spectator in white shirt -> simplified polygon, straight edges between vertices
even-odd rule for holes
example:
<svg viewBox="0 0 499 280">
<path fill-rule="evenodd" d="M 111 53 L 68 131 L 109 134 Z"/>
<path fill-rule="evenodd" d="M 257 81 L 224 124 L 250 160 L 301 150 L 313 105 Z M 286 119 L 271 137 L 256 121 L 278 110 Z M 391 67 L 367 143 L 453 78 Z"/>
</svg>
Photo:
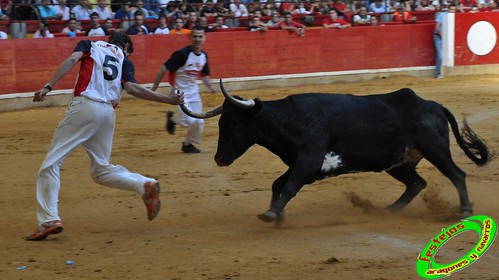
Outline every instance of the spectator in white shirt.
<svg viewBox="0 0 499 280">
<path fill-rule="evenodd" d="M 106 0 L 98 0 L 98 2 L 97 6 L 91 11 L 96 13 L 99 15 L 99 19 L 104 20 L 108 18 L 112 18 L 113 16 L 113 14 L 111 10 L 108 6 L 106 2 Z"/>
<path fill-rule="evenodd" d="M 33 38 L 53 38 L 54 36 L 49 30 L 47 22 L 42 20 L 42 21 L 39 22 L 39 29 L 34 33 Z"/>
<path fill-rule="evenodd" d="M 89 20 L 91 19 L 90 16 L 92 13 L 91 5 L 89 4 L 87 0 L 78 0 L 79 5 L 74 6 L 71 11 L 74 15 L 77 20 Z"/>
<path fill-rule="evenodd" d="M 157 28 L 155 29 L 153 34 L 161 34 L 159 35 L 165 34 L 169 34 L 170 32 L 170 31 L 167 25 L 167 19 L 165 14 L 163 13 L 162 12 L 159 16 L 158 21 L 159 23 Z"/>
<path fill-rule="evenodd" d="M 234 2 L 230 4 L 230 9 L 233 13 L 235 17 L 247 17 L 248 15 L 248 11 L 246 7 L 242 2 L 241 4 L 241 0 L 234 0 Z"/>
<path fill-rule="evenodd" d="M 214 28 L 228 28 L 228 26 L 224 24 L 224 17 L 222 16 L 216 16 L 215 18 L 215 22 L 210 25 Z"/>
<path fill-rule="evenodd" d="M 59 0 L 57 4 L 58 5 L 54 5 L 54 8 L 56 12 L 56 17 L 61 20 L 69 20 L 70 18 L 70 9 L 67 5 L 66 2 L 67 4 L 66 0 Z"/>
<path fill-rule="evenodd" d="M 310 14 L 310 12 L 305 8 L 305 4 L 304 2 L 300 2 L 298 5 L 298 7 L 291 13 L 294 14 Z"/>
<path fill-rule="evenodd" d="M 435 7 L 437 11 L 443 10 L 441 9 L 443 8 L 447 9 L 445 8 L 449 5 L 448 4 L 447 0 L 443 0 L 441 3 L 441 0 L 433 0 L 431 4 Z"/>
<path fill-rule="evenodd" d="M 91 14 L 91 25 L 89 30 L 88 30 L 86 35 L 89 36 L 105 36 L 109 35 L 109 33 L 106 27 L 100 24 L 99 14 L 95 13 L 95 12 Z"/>
<path fill-rule="evenodd" d="M 375 0 L 374 2 L 369 5 L 369 8 L 370 12 L 377 13 L 384 13 L 390 11 L 390 8 L 387 8 L 386 4 L 381 0 Z"/>
<path fill-rule="evenodd" d="M 495 8 L 496 6 L 496 2 L 493 0 L 478 0 L 478 5 L 479 7 L 477 8 Z"/>
</svg>

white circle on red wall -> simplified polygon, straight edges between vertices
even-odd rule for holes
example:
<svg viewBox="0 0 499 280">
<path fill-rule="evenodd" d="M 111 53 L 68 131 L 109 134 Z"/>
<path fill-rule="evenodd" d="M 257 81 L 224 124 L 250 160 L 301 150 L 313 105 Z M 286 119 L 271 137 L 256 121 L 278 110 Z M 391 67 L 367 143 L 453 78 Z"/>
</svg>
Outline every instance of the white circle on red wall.
<svg viewBox="0 0 499 280">
<path fill-rule="evenodd" d="M 467 44 L 470 51 L 477 55 L 486 55 L 491 52 L 494 48 L 497 41 L 497 37 L 496 30 L 492 24 L 486 21 L 479 21 L 474 24 L 471 27 L 468 31 L 467 38 Z"/>
</svg>

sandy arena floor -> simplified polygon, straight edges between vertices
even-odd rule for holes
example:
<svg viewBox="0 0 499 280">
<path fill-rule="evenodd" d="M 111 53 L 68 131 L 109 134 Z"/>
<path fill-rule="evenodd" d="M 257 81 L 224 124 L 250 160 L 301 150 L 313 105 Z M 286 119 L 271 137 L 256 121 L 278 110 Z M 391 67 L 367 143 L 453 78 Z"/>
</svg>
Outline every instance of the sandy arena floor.
<svg viewBox="0 0 499 280">
<path fill-rule="evenodd" d="M 83 149 L 79 148 L 69 157 L 63 166 L 59 208 L 65 227 L 64 232 L 43 242 L 26 242 L 22 237 L 36 227 L 35 180 L 37 171 L 46 153 L 54 129 L 66 107 L 46 108 L 0 113 L 0 152 L 2 163 L 0 182 L 0 279 L 242 279 L 372 279 L 420 279 L 415 271 L 416 258 L 427 242 L 441 230 L 457 221 L 450 218 L 458 205 L 457 192 L 448 180 L 424 160 L 419 164 L 419 172 L 428 182 L 428 187 L 401 214 L 395 215 L 382 212 L 364 214 L 362 208 L 352 206 L 352 197 L 357 197 L 361 204 L 382 208 L 392 203 L 403 192 L 403 186 L 384 173 L 365 173 L 331 178 L 304 187 L 286 208 L 286 219 L 280 229 L 262 222 L 255 216 L 268 208 L 271 192 L 271 183 L 286 169 L 277 157 L 256 145 L 230 167 L 218 168 L 213 160 L 218 136 L 217 117 L 207 121 L 200 155 L 184 155 L 179 150 L 185 130 L 179 129 L 175 137 L 164 132 L 165 112 L 173 107 L 143 101 L 127 99 L 122 102 L 118 110 L 112 162 L 125 166 L 131 170 L 158 178 L 162 184 L 162 211 L 155 221 L 148 222 L 142 201 L 136 194 L 106 188 L 94 183 L 89 176 L 89 160 Z M 491 151 L 497 153 L 499 146 L 499 78 L 492 76 L 463 76 L 435 80 L 431 78 L 396 77 L 357 83 L 267 89 L 231 92 L 248 98 L 259 97 L 264 100 L 277 99 L 293 93 L 310 92 L 338 92 L 360 94 L 383 93 L 410 86 L 422 97 L 440 102 L 452 111 L 459 121 L 466 115 L 472 129 L 485 139 Z M 499 159 L 482 168 L 474 165 L 457 146 L 452 135 L 453 158 L 466 173 L 469 193 L 476 214 L 486 214 L 499 220 Z M 499 279 L 499 240 L 479 261 L 447 279 Z M 473 247 L 478 238 L 469 232 L 452 239 L 438 254 L 437 261 L 446 262 L 456 260 Z M 222 103 L 223 96 L 204 94 L 205 107 L 209 109 Z M 74 265 L 66 265 L 66 260 L 72 260 Z M 25 265 L 25 270 L 15 269 Z"/>
</svg>

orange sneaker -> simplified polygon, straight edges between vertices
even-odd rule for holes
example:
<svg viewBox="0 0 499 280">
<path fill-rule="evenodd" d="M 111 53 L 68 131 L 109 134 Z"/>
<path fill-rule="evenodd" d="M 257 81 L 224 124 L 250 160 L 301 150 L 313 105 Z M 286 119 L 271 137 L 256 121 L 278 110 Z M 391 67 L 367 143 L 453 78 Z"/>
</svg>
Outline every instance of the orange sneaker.
<svg viewBox="0 0 499 280">
<path fill-rule="evenodd" d="M 160 186 L 158 182 L 154 182 L 153 181 L 149 182 L 144 183 L 144 190 L 145 190 L 144 194 L 142 198 L 146 207 L 148 219 L 151 221 L 157 216 L 160 210 L 161 203 L 159 198 L 160 192 Z"/>
<path fill-rule="evenodd" d="M 63 226 L 60 220 L 53 220 L 55 221 L 51 221 L 43 223 L 32 233 L 26 236 L 25 239 L 31 241 L 39 241 L 44 240 L 51 234 L 58 234 L 63 231 Z"/>
</svg>

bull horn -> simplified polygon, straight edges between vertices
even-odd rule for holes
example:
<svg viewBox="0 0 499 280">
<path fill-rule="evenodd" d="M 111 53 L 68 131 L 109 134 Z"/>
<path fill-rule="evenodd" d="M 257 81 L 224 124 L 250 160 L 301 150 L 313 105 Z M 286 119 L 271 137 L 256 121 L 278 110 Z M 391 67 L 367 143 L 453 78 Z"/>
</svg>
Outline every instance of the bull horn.
<svg viewBox="0 0 499 280">
<path fill-rule="evenodd" d="M 226 99 L 228 99 L 232 104 L 236 106 L 244 109 L 244 108 L 248 109 L 252 108 L 255 104 L 254 100 L 252 99 L 248 100 L 242 99 L 244 100 L 239 100 L 227 93 L 223 85 L 222 79 L 220 79 L 220 87 L 222 92 Z"/>
<path fill-rule="evenodd" d="M 183 104 L 181 104 L 180 107 L 183 112 L 187 115 L 194 118 L 200 119 L 204 119 L 213 117 L 222 113 L 223 107 L 224 106 L 220 106 L 210 111 L 203 113 L 194 112 L 189 109 Z"/>
</svg>

